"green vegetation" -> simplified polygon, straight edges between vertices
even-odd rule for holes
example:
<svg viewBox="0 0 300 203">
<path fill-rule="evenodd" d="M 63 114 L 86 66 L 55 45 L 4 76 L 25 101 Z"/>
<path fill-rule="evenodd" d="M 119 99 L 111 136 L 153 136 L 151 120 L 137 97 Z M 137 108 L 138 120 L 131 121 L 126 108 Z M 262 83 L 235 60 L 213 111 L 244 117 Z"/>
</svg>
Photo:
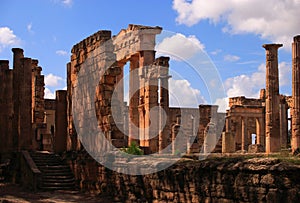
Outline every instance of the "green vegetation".
<svg viewBox="0 0 300 203">
<path fill-rule="evenodd" d="M 135 155 L 143 155 L 143 152 L 140 148 L 136 143 L 137 142 L 133 142 L 127 147 L 129 148 L 124 148 L 121 150 L 128 154 Z"/>
</svg>

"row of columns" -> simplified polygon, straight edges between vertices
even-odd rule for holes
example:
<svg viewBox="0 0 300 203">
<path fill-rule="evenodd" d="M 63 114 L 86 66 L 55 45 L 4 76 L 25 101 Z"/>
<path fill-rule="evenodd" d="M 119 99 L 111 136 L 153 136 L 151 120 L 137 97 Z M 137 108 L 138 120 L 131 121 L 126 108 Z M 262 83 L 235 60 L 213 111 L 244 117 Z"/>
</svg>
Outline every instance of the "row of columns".
<svg viewBox="0 0 300 203">
<path fill-rule="evenodd" d="M 131 56 L 130 60 L 129 87 L 129 135 L 128 144 L 135 142 L 142 147 L 149 147 L 150 152 L 155 152 L 163 150 L 167 144 L 167 131 L 169 130 L 168 126 L 162 128 L 163 120 L 166 120 L 166 125 L 168 124 L 169 99 L 168 84 L 169 75 L 168 72 L 169 63 L 168 65 L 169 58 L 165 57 L 162 57 L 155 60 L 155 51 L 140 51 L 138 54 Z M 164 66 L 162 73 L 157 73 L 161 70 L 155 70 L 158 75 L 148 76 L 147 72 L 153 64 L 157 68 Z M 159 102 L 158 104 L 158 89 L 160 93 L 159 98 Z M 159 111 L 158 110 L 157 106 L 161 107 Z M 160 133 L 158 129 L 162 129 Z M 151 110 L 151 116 L 149 115 Z M 161 112 L 165 110 L 165 113 Z"/>
</svg>

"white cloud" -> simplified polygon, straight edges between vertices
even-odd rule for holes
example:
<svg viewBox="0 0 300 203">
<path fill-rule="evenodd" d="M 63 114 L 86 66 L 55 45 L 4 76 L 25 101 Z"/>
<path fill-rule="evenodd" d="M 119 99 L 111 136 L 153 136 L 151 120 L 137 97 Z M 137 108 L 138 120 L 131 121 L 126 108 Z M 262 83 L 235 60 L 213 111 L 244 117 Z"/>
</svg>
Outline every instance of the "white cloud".
<svg viewBox="0 0 300 203">
<path fill-rule="evenodd" d="M 63 50 L 57 50 L 56 53 L 57 55 L 64 56 L 68 55 L 68 52 Z"/>
<path fill-rule="evenodd" d="M 223 31 L 233 34 L 252 33 L 260 36 L 261 38 L 269 40 L 273 42 L 284 43 L 286 48 L 290 48 L 290 44 L 293 36 L 299 33 L 300 21 L 298 17 L 300 8 L 300 0 L 266 0 L 262 2 L 261 0 L 242 1 L 232 0 L 223 0 L 221 4 L 219 0 L 212 0 L 208 1 L 204 0 L 193 0 L 189 1 L 185 0 L 173 0 L 173 9 L 177 11 L 178 15 L 176 21 L 181 24 L 185 24 L 191 26 L 202 20 L 208 20 L 214 24 L 226 22 Z"/>
<path fill-rule="evenodd" d="M 228 106 L 228 98 L 232 97 L 243 96 L 250 98 L 258 98 L 259 96 L 260 89 L 265 88 L 266 84 L 265 82 L 266 74 L 266 69 L 265 64 L 261 64 L 258 68 L 256 72 L 255 72 L 250 75 L 241 75 L 230 78 L 227 79 L 224 83 L 225 88 L 227 96 L 227 98 L 219 99 L 216 102 L 216 104 L 221 106 L 220 109 L 226 109 Z M 291 65 L 285 62 L 281 62 L 280 64 L 279 62 L 279 83 L 280 87 L 290 85 L 291 77 Z"/>
<path fill-rule="evenodd" d="M 52 92 L 51 91 L 49 88 L 45 88 L 44 93 L 44 98 L 51 99 L 55 99 L 55 94 Z"/>
<path fill-rule="evenodd" d="M 45 85 L 49 87 L 55 87 L 62 86 L 64 83 L 64 79 L 62 77 L 54 75 L 51 73 L 45 76 Z"/>
<path fill-rule="evenodd" d="M 291 64 L 285 62 L 281 62 L 279 65 L 279 82 L 280 86 L 289 86 L 287 85 L 291 86 L 292 74 L 292 69 Z"/>
<path fill-rule="evenodd" d="M 65 5 L 68 6 L 72 6 L 73 2 L 73 0 L 64 0 L 60 1 Z"/>
<path fill-rule="evenodd" d="M 218 112 L 226 112 L 227 108 L 228 109 L 229 100 L 228 96 L 227 98 L 217 99 L 214 105 L 218 105 Z"/>
<path fill-rule="evenodd" d="M 32 23 L 29 23 L 27 26 L 27 31 L 30 33 L 34 33 L 32 29 Z"/>
<path fill-rule="evenodd" d="M 198 52 L 204 50 L 204 45 L 193 35 L 187 37 L 182 34 L 178 33 L 170 37 L 165 38 L 161 43 L 157 44 L 155 50 L 157 50 L 158 51 L 158 55 L 163 54 L 168 54 L 175 60 L 179 60 L 188 59 L 192 57 Z"/>
<path fill-rule="evenodd" d="M 225 88 L 227 92 L 227 96 L 230 97 L 243 96 L 255 98 L 258 97 L 260 89 L 265 87 L 265 64 L 261 64 L 258 68 L 258 70 L 250 75 L 241 75 L 230 78 L 227 79 L 224 84 Z"/>
<path fill-rule="evenodd" d="M 209 53 L 212 55 L 217 55 L 223 51 L 220 49 L 218 49 Z"/>
<path fill-rule="evenodd" d="M 200 90 L 193 88 L 190 83 L 186 80 L 175 80 L 171 78 L 169 81 L 170 104 L 170 106 L 190 107 L 198 107 L 198 105 L 202 103 L 206 103 L 206 102 L 203 96 L 201 95 Z"/>
<path fill-rule="evenodd" d="M 233 62 L 235 62 L 239 60 L 241 58 L 239 56 L 233 55 L 225 55 L 224 57 L 224 61 Z"/>
<path fill-rule="evenodd" d="M 20 40 L 13 32 L 10 28 L 6 27 L 0 27 L 0 50 L 5 47 L 10 46 L 19 45 L 20 41 Z"/>
</svg>

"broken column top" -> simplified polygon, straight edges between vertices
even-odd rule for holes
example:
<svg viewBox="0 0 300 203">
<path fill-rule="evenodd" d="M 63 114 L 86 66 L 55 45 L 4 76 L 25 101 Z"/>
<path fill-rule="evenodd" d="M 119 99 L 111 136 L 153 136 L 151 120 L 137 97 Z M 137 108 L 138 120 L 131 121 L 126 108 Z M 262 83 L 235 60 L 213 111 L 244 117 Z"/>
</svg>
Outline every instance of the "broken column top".
<svg viewBox="0 0 300 203">
<path fill-rule="evenodd" d="M 12 48 L 12 52 L 15 53 L 23 53 L 25 51 L 23 49 L 19 48 Z"/>
<path fill-rule="evenodd" d="M 294 38 L 294 42 L 300 42 L 300 35 L 296 35 L 298 36 L 294 36 L 293 40 Z"/>
<path fill-rule="evenodd" d="M 169 63 L 170 57 L 166 57 L 162 56 L 156 59 L 155 60 L 154 64 L 160 66 L 162 66 L 169 67 Z"/>
<path fill-rule="evenodd" d="M 8 70 L 9 68 L 9 60 L 0 60 L 0 70 Z"/>
<path fill-rule="evenodd" d="M 271 49 L 272 48 L 276 48 L 277 49 L 283 46 L 283 44 L 263 44 L 265 45 L 261 46 L 267 50 Z"/>
<path fill-rule="evenodd" d="M 36 59 L 32 59 L 32 64 L 35 66 L 39 65 L 38 64 L 38 60 Z"/>
</svg>

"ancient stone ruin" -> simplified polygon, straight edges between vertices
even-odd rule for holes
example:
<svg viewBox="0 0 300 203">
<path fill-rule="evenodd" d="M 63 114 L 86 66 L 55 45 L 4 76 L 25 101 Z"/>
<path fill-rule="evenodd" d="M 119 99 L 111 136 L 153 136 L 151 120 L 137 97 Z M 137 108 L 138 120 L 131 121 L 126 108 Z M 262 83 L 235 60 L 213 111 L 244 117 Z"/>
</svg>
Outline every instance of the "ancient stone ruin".
<svg viewBox="0 0 300 203">
<path fill-rule="evenodd" d="M 128 146 L 134 141 L 141 147 L 146 154 L 157 153 L 174 153 L 176 149 L 190 153 L 205 153 L 216 152 L 231 153 L 239 151 L 246 152 L 251 148 L 251 152 L 263 152 L 270 153 L 277 152 L 290 146 L 294 152 L 300 146 L 300 135 L 299 131 L 300 119 L 300 69 L 300 36 L 295 36 L 293 44 L 293 56 L 292 97 L 279 94 L 278 61 L 277 51 L 281 44 L 269 44 L 263 45 L 266 51 L 266 89 L 261 90 L 260 99 L 249 99 L 242 96 L 229 99 L 229 108 L 225 114 L 218 112 L 218 107 L 213 105 L 199 104 L 199 108 L 180 108 L 170 107 L 169 103 L 168 80 L 171 76 L 169 72 L 169 57 L 155 57 L 155 36 L 161 32 L 163 28 L 134 25 L 129 25 L 128 29 L 123 29 L 116 36 L 112 36 L 110 31 L 102 30 L 92 35 L 72 47 L 71 62 L 67 64 L 67 91 L 61 90 L 57 91 L 55 100 L 44 99 L 44 78 L 37 60 L 24 57 L 22 49 L 16 48 L 12 49 L 14 55 L 13 60 L 13 69 L 9 69 L 9 62 L 5 60 L 0 60 L 1 74 L 1 86 L 0 90 L 2 110 L 0 114 L 0 133 L 1 139 L 7 142 L 1 142 L 1 153 L 24 150 L 46 150 L 58 152 L 82 150 L 82 146 L 79 139 L 73 122 L 72 99 L 74 89 L 77 85 L 78 73 L 88 67 L 85 62 L 92 59 L 96 62 L 95 71 L 103 72 L 95 91 L 94 99 L 95 111 L 98 121 L 98 125 L 105 135 L 115 147 L 119 148 Z M 124 86 L 123 77 L 125 63 L 130 63 L 129 84 L 129 104 L 124 103 Z M 288 144 L 288 120 L 291 120 L 291 140 Z M 112 62 L 106 67 L 107 60 L 102 59 L 103 53 L 110 57 Z M 179 129 L 182 134 L 179 147 L 176 140 Z M 119 112 L 120 117 L 112 118 L 112 110 Z M 220 126 L 225 115 L 226 119 L 224 129 Z M 113 93 L 117 99 L 112 103 Z M 255 143 L 251 143 L 253 134 L 255 138 Z M 162 151 L 168 146 L 172 146 L 168 150 Z M 290 109 L 290 118 L 288 118 L 288 109 Z"/>
<path fill-rule="evenodd" d="M 158 157 L 174 158 L 179 155 L 203 156 L 212 153 L 223 155 L 234 152 L 240 159 L 241 153 L 259 153 L 267 155 L 285 150 L 296 153 L 300 146 L 300 36 L 296 36 L 292 45 L 292 96 L 279 94 L 278 51 L 282 44 L 267 44 L 262 46 L 266 51 L 266 88 L 261 90 L 259 98 L 245 98 L 244 96 L 229 98 L 229 109 L 224 113 L 218 112 L 218 105 L 199 104 L 198 108 L 190 108 L 170 107 L 169 100 L 170 57 L 166 56 L 156 57 L 155 46 L 156 35 L 161 34 L 162 28 L 137 25 L 129 25 L 127 29 L 123 29 L 115 36 L 111 36 L 111 31 L 101 30 L 73 46 L 71 53 L 71 60 L 67 65 L 67 90 L 57 90 L 55 99 L 44 99 L 44 78 L 37 60 L 25 57 L 22 48 L 13 48 L 13 64 L 10 69 L 8 60 L 0 60 L 0 153 L 1 163 L 7 158 L 14 161 L 10 176 L 18 179 L 25 186 L 34 189 L 73 189 L 74 185 L 92 192 L 105 193 L 115 196 L 116 202 L 129 200 L 135 202 L 139 200 L 181 202 L 198 202 L 214 200 L 221 202 L 233 200 L 245 202 L 260 201 L 279 202 L 285 200 L 295 201 L 299 199 L 299 182 L 297 174 L 299 167 L 286 165 L 277 159 L 230 160 L 225 162 L 218 160 L 179 162 L 164 171 L 140 176 L 122 174 L 108 169 L 94 160 L 84 147 L 81 139 L 89 139 L 87 134 L 77 134 L 84 127 L 100 129 L 108 142 L 118 149 L 129 147 L 134 141 L 146 155 L 158 153 Z M 124 70 L 129 63 L 129 103 L 124 102 Z M 62 172 L 64 178 L 51 179 L 57 171 Z M 104 147 L 92 141 L 88 140 L 95 148 Z M 96 81 L 96 85 L 91 89 L 88 85 L 92 81 Z M 96 117 L 96 126 L 91 125 L 92 117 Z M 78 97 L 78 91 L 85 97 Z M 64 161 L 57 154 L 62 155 Z"/>
</svg>

